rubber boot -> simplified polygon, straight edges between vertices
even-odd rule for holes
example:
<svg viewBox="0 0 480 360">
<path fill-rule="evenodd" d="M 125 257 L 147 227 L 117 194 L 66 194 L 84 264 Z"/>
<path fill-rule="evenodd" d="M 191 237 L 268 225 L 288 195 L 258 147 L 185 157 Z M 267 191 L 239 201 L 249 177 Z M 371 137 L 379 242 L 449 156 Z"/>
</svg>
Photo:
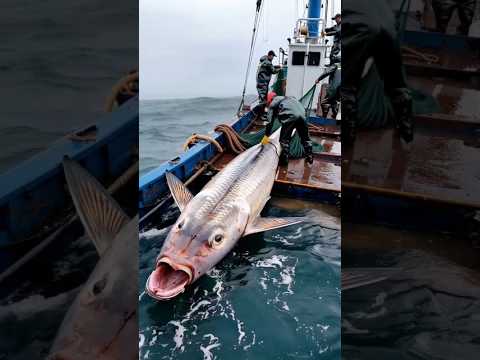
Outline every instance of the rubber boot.
<svg viewBox="0 0 480 360">
<path fill-rule="evenodd" d="M 401 138 L 408 143 L 412 141 L 414 133 L 413 114 L 413 108 L 412 99 L 407 88 L 399 88 L 394 91 L 392 95 L 392 103 L 395 115 L 396 121 L 396 126 L 399 131 Z"/>
<path fill-rule="evenodd" d="M 313 149 L 312 142 L 310 141 L 308 141 L 304 144 L 303 144 L 305 155 L 305 160 L 309 165 L 313 164 Z"/>
<path fill-rule="evenodd" d="M 354 142 L 356 134 L 356 127 L 358 112 L 358 107 L 356 95 L 356 88 L 350 87 L 345 87 L 341 89 L 342 116 L 342 135 L 341 133 L 342 141 L 342 145 L 350 145 Z"/>
<path fill-rule="evenodd" d="M 288 166 L 289 156 L 289 143 L 283 143 L 281 142 L 280 144 L 282 148 L 282 150 L 281 154 L 279 158 L 279 165 L 282 166 Z"/>
<path fill-rule="evenodd" d="M 325 103 L 321 103 L 322 116 L 323 118 L 327 118 L 330 108 L 329 104 Z"/>
<path fill-rule="evenodd" d="M 339 108 L 338 103 L 335 103 L 333 106 L 333 103 L 331 107 L 332 111 L 332 119 L 336 120 L 338 114 L 338 110 Z"/>
</svg>

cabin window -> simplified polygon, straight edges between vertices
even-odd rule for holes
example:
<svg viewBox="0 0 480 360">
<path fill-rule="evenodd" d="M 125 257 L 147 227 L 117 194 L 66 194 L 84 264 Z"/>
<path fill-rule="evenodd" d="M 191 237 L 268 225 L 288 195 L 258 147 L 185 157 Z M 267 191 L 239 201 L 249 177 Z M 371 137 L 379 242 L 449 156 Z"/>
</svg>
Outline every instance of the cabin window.
<svg viewBox="0 0 480 360">
<path fill-rule="evenodd" d="M 308 65 L 311 66 L 319 66 L 320 62 L 320 52 L 310 52 L 308 55 Z"/>
<path fill-rule="evenodd" d="M 305 52 L 298 51 L 294 51 L 292 55 L 292 65 L 304 65 L 305 61 Z"/>
</svg>

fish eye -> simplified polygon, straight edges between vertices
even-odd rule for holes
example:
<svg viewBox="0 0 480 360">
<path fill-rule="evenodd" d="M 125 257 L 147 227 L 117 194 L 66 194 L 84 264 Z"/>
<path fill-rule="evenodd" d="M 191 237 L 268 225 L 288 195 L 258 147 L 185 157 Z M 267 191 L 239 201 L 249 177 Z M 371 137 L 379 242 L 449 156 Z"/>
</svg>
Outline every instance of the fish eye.
<svg viewBox="0 0 480 360">
<path fill-rule="evenodd" d="M 107 281 L 107 280 L 105 277 L 100 280 L 96 282 L 95 283 L 92 288 L 92 294 L 95 296 L 99 295 L 104 289 L 106 285 Z"/>
<path fill-rule="evenodd" d="M 216 235 L 211 236 L 208 242 L 209 242 L 210 247 L 214 247 L 213 248 L 217 247 L 221 245 L 224 239 L 224 237 L 222 234 L 218 233 L 214 234 Z"/>
<path fill-rule="evenodd" d="M 177 227 L 178 229 L 182 229 L 184 224 L 184 223 L 183 219 L 182 221 L 178 223 Z"/>
</svg>

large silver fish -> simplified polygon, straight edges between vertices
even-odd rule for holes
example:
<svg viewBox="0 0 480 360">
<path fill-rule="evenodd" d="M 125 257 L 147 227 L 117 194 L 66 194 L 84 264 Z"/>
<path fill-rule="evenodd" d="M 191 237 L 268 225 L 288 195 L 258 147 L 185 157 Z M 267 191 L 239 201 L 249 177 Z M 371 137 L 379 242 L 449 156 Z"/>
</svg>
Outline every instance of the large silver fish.
<svg viewBox="0 0 480 360">
<path fill-rule="evenodd" d="M 76 209 L 89 237 L 93 241 L 100 256 L 98 263 L 67 313 L 57 334 L 48 359 L 54 360 L 96 359 L 133 359 L 138 357 L 138 323 L 137 314 L 138 292 L 137 282 L 138 266 L 138 217 L 130 220 L 117 203 L 90 174 L 72 160 L 66 158 L 63 163 L 66 178 Z"/>
<path fill-rule="evenodd" d="M 281 147 L 279 143 L 279 129 L 270 139 L 268 144 L 254 146 L 237 156 L 223 169 L 194 197 L 179 179 L 169 172 L 166 176 L 168 185 L 181 214 L 167 237 L 156 261 L 155 268 L 146 282 L 146 292 L 155 299 L 164 300 L 172 298 L 183 292 L 187 286 L 193 283 L 226 256 L 242 236 L 279 228 L 301 222 L 304 218 L 261 218 L 260 214 L 269 198 L 276 174 Z"/>
</svg>

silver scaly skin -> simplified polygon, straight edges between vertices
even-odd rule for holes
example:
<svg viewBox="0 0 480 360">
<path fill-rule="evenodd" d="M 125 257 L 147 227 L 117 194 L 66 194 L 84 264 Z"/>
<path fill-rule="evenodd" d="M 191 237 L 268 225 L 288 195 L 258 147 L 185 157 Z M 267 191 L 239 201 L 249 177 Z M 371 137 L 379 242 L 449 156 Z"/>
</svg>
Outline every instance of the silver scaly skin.
<svg viewBox="0 0 480 360">
<path fill-rule="evenodd" d="M 221 171 L 194 197 L 189 192 L 172 174 L 167 174 L 167 181 L 174 197 L 182 212 L 168 235 L 157 259 L 155 267 L 146 284 L 146 292 L 152 297 L 159 300 L 166 300 L 176 296 L 185 290 L 186 286 L 195 281 L 213 267 L 226 256 L 242 236 L 302 222 L 302 218 L 283 219 L 279 218 L 263 219 L 258 216 L 268 200 L 275 178 L 281 148 L 279 142 L 279 131 L 277 131 L 266 145 L 255 145 L 236 157 Z"/>
</svg>

